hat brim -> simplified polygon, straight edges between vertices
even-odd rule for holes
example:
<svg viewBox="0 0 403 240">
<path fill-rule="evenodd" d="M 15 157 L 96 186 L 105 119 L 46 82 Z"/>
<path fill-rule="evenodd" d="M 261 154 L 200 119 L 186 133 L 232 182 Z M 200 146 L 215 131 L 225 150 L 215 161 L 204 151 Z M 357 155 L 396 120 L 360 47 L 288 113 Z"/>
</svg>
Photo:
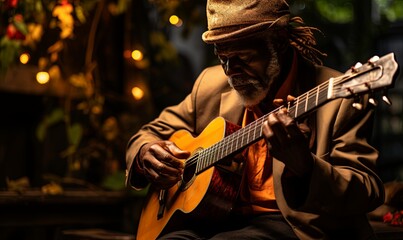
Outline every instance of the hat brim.
<svg viewBox="0 0 403 240">
<path fill-rule="evenodd" d="M 273 30 L 285 27 L 288 23 L 289 15 L 285 15 L 273 21 L 267 21 L 258 23 L 251 25 L 241 25 L 226 27 L 205 31 L 202 35 L 202 40 L 208 44 L 215 43 L 220 43 L 237 40 L 241 39 L 246 38 L 254 34 L 262 32 L 269 29 Z"/>
</svg>

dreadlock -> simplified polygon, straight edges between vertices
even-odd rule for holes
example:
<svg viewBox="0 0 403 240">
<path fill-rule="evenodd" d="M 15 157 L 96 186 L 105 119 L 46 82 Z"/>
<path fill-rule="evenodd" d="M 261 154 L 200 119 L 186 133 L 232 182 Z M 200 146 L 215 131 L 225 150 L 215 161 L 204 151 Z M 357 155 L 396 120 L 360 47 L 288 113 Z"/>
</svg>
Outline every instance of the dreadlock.
<svg viewBox="0 0 403 240">
<path fill-rule="evenodd" d="M 317 49 L 315 47 L 317 43 L 312 31 L 317 31 L 322 32 L 318 29 L 313 27 L 306 26 L 302 18 L 297 16 L 291 18 L 288 26 L 289 38 L 290 45 L 300 52 L 303 57 L 309 61 L 322 66 L 323 63 L 321 59 L 322 58 L 327 56 L 327 54 L 323 53 Z"/>
</svg>

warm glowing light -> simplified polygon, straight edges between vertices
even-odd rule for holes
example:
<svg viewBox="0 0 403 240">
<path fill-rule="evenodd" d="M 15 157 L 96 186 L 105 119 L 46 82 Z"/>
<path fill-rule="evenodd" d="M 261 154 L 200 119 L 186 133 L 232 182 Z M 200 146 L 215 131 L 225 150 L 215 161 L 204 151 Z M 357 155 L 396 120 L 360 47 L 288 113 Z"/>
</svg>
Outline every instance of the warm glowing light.
<svg viewBox="0 0 403 240">
<path fill-rule="evenodd" d="M 172 25 L 177 25 L 180 21 L 179 17 L 175 15 L 171 15 L 173 16 L 170 16 L 169 21 Z"/>
<path fill-rule="evenodd" d="M 20 62 L 23 64 L 29 63 L 28 62 L 30 59 L 30 55 L 28 53 L 24 53 L 20 55 Z"/>
<path fill-rule="evenodd" d="M 139 100 L 143 98 L 144 94 L 144 92 L 141 88 L 137 87 L 133 87 L 131 92 L 132 92 L 133 97 L 137 100 Z"/>
<path fill-rule="evenodd" d="M 43 72 L 38 72 L 36 76 L 36 79 L 38 83 L 43 84 L 47 84 L 45 83 L 49 82 L 49 73 L 47 72 L 41 71 Z"/>
<path fill-rule="evenodd" d="M 143 58 L 143 53 L 139 50 L 135 50 L 134 51 L 133 50 L 131 54 L 132 58 L 136 61 L 141 61 Z"/>
</svg>

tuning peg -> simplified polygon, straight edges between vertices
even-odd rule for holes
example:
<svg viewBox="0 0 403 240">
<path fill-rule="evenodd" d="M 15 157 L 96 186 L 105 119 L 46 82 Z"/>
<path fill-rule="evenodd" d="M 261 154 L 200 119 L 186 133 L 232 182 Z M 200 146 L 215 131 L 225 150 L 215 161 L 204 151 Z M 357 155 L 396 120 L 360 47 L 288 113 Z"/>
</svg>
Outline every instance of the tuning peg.
<svg viewBox="0 0 403 240">
<path fill-rule="evenodd" d="M 369 100 L 368 100 L 370 104 L 374 105 L 372 106 L 377 106 L 378 103 L 377 102 L 374 97 L 374 93 L 375 92 L 371 91 L 369 96 Z M 370 90 L 370 87 L 367 83 L 366 85 Z"/>
<path fill-rule="evenodd" d="M 362 64 L 361 62 L 357 62 L 354 66 L 354 68 L 359 68 L 363 65 Z"/>
<path fill-rule="evenodd" d="M 354 73 L 359 72 L 356 70 L 362 66 L 362 63 L 361 62 L 357 62 L 352 68 L 351 66 L 351 71 Z"/>
<path fill-rule="evenodd" d="M 386 104 L 391 105 L 392 105 L 392 103 L 388 96 L 387 95 L 383 95 L 382 98 L 382 99 Z"/>
<path fill-rule="evenodd" d="M 370 97 L 368 101 L 370 101 L 368 102 L 374 106 L 377 106 L 378 103 L 377 102 L 373 97 Z"/>
<path fill-rule="evenodd" d="M 362 110 L 363 107 L 361 103 L 356 103 L 356 102 L 352 104 L 352 108 L 353 107 L 358 110 Z"/>
<path fill-rule="evenodd" d="M 388 96 L 387 96 L 388 94 L 387 89 L 385 89 L 383 90 L 382 99 L 386 104 L 391 105 L 392 105 L 392 103 Z"/>
<path fill-rule="evenodd" d="M 369 63 L 373 65 L 374 63 L 380 59 L 379 56 L 374 56 L 368 60 Z"/>
<path fill-rule="evenodd" d="M 356 95 L 353 105 L 352 103 L 352 107 L 353 107 L 358 110 L 362 110 L 363 106 L 359 101 L 360 101 L 359 97 L 357 96 Z"/>
</svg>

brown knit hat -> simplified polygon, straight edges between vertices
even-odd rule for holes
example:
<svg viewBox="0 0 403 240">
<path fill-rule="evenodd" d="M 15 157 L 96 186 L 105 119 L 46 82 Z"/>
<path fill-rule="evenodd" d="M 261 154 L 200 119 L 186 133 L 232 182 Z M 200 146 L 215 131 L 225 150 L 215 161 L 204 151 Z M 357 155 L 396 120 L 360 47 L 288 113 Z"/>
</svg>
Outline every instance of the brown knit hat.
<svg viewBox="0 0 403 240">
<path fill-rule="evenodd" d="M 285 0 L 207 0 L 207 5 L 206 9 L 208 26 L 208 31 L 204 32 L 202 36 L 203 41 L 207 43 L 216 43 L 235 40 L 256 33 L 263 31 L 269 28 L 280 28 L 285 27 L 289 24 L 290 13 L 289 6 Z"/>
</svg>

